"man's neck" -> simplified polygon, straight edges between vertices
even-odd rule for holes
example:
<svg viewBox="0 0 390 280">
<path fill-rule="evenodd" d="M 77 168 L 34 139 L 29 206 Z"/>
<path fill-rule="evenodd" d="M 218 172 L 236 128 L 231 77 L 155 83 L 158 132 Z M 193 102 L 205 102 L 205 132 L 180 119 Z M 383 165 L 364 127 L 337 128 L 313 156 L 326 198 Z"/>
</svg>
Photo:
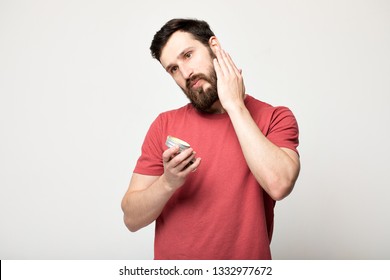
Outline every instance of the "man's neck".
<svg viewBox="0 0 390 280">
<path fill-rule="evenodd" d="M 219 100 L 218 100 L 216 101 L 215 101 L 213 105 L 211 107 L 209 111 L 210 114 L 222 114 L 226 113 L 225 109 L 224 109 Z"/>
</svg>

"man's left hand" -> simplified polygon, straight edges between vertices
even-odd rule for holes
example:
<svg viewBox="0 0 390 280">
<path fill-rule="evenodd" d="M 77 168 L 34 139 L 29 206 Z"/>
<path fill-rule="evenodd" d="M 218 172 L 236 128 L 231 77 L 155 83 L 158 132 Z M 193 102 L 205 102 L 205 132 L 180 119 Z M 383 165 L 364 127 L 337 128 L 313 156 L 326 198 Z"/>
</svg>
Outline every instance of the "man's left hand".
<svg viewBox="0 0 390 280">
<path fill-rule="evenodd" d="M 216 49 L 216 57 L 213 61 L 218 81 L 217 82 L 218 93 L 219 99 L 223 108 L 228 112 L 233 109 L 238 107 L 243 106 L 244 102 L 243 102 L 245 94 L 245 88 L 242 75 L 241 70 L 237 68 L 233 61 L 228 53 L 221 49 Z"/>
</svg>

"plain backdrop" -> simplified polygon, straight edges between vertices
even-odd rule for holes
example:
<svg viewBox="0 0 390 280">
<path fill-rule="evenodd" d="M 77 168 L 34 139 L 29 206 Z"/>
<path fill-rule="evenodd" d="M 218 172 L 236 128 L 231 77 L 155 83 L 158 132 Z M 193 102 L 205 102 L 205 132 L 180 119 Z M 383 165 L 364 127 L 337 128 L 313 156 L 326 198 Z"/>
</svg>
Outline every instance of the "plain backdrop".
<svg viewBox="0 0 390 280">
<path fill-rule="evenodd" d="M 126 190 L 146 132 L 150 124 L 160 112 L 187 104 L 187 99 L 159 63 L 151 58 L 149 48 L 153 35 L 165 22 L 174 17 L 197 18 L 208 21 L 224 47 L 243 71 L 247 93 L 270 104 L 288 106 L 296 115 L 300 128 L 301 173 L 293 194 L 276 204 L 274 237 L 271 244 L 274 259 L 390 259 L 389 146 L 390 96 L 390 2 L 386 0 L 343 0 L 209 1 L 41 0 L 0 0 L 0 259 L 153 259 L 154 224 L 134 233 L 129 232 L 123 224 L 120 202 Z"/>
</svg>

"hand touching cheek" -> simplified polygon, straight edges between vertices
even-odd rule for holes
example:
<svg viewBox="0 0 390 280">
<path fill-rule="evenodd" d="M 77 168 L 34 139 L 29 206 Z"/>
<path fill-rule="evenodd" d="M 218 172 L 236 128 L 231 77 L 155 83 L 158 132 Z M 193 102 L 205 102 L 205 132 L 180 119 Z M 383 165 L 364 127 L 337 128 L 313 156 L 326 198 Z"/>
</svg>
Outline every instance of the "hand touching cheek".
<svg viewBox="0 0 390 280">
<path fill-rule="evenodd" d="M 218 96 L 222 106 L 227 112 L 244 105 L 245 88 L 242 75 L 240 71 L 236 66 L 228 53 L 221 49 L 216 49 L 216 57 L 213 62 L 217 77 Z"/>
</svg>

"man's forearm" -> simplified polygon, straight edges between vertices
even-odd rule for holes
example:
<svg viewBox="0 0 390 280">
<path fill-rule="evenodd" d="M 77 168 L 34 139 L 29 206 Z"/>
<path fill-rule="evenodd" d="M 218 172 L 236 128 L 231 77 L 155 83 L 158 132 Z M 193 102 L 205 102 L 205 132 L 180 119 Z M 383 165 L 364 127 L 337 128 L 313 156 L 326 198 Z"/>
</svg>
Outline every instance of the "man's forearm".
<svg viewBox="0 0 390 280">
<path fill-rule="evenodd" d="M 124 214 L 125 223 L 130 231 L 136 231 L 141 228 L 146 226 L 156 220 L 161 213 L 164 207 L 175 191 L 183 185 L 188 175 L 196 170 L 200 164 L 201 158 L 195 159 L 195 154 L 191 147 L 178 154 L 178 145 L 164 151 L 163 155 L 164 173 L 160 176 L 150 176 L 134 173 L 131 179 L 129 188 L 122 201 L 122 207 Z M 190 166 L 187 164 L 194 160 Z"/>
<path fill-rule="evenodd" d="M 240 106 L 237 106 L 228 112 L 241 146 L 244 156 L 251 171 L 259 183 L 272 198 L 276 200 L 282 199 L 291 192 L 299 172 L 299 158 L 291 152 L 278 147 L 266 138 L 253 119 L 244 104 Z"/>
<path fill-rule="evenodd" d="M 157 180 L 148 187 L 144 189 L 129 189 L 129 190 L 124 197 L 122 203 L 122 209 L 124 213 L 124 220 L 126 225 L 130 231 L 134 232 L 148 225 L 157 219 L 161 213 L 165 205 L 172 195 L 174 191 L 164 187 L 164 183 L 163 176 L 159 176 Z M 132 184 L 137 185 L 136 179 Z"/>
</svg>

